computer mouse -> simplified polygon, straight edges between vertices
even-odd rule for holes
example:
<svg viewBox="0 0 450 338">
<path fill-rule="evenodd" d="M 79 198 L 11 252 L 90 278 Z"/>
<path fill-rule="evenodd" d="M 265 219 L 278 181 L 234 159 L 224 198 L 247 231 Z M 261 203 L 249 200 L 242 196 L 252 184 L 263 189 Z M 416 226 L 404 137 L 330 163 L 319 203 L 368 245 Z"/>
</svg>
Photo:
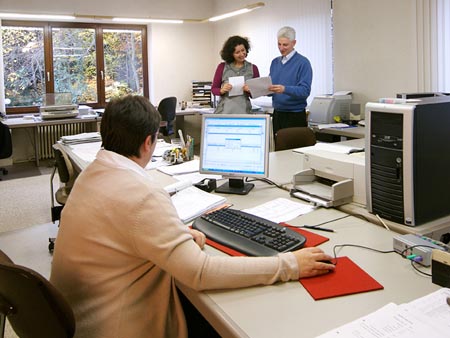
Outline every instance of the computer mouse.
<svg viewBox="0 0 450 338">
<path fill-rule="evenodd" d="M 336 264 L 329 260 L 321 260 L 319 261 L 325 263 L 334 265 Z"/>
</svg>

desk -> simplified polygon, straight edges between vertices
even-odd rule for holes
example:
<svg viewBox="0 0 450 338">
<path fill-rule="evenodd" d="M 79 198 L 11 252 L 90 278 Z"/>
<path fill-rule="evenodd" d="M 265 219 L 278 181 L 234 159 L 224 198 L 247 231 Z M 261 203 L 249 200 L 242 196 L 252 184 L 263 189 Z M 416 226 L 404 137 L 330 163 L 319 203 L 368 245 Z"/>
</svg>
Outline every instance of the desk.
<svg viewBox="0 0 450 338">
<path fill-rule="evenodd" d="M 437 290 L 439 286 L 432 284 L 430 278 L 419 275 L 412 268 L 409 261 L 394 253 L 382 254 L 358 248 L 345 248 L 338 251 L 338 256 L 348 256 L 357 264 L 384 286 L 384 290 L 370 292 L 315 301 L 298 282 L 280 283 L 275 285 L 231 290 L 218 290 L 203 292 L 198 292 L 178 283 L 182 291 L 223 337 L 253 337 L 257 338 L 290 337 L 313 337 L 374 311 L 390 302 L 399 304 L 407 302 Z M 313 212 L 297 218 L 288 223 L 295 225 L 314 224 L 329 221 L 327 228 L 332 228 L 337 232 L 324 234 L 331 239 L 320 246 L 327 252 L 332 253 L 333 245 L 349 243 L 362 245 L 382 250 L 392 250 L 392 238 L 395 233 L 353 216 L 338 220 L 334 220 L 347 214 L 335 209 L 318 209 Z M 287 192 L 261 182 L 256 182 L 255 187 L 247 196 L 227 195 L 227 199 L 238 209 L 253 207 L 278 197 L 290 198 Z M 288 150 L 271 154 L 272 161 L 270 178 L 275 179 L 290 177 L 298 168 L 291 159 L 292 151 Z M 171 182 L 171 177 L 154 170 L 148 173 L 156 176 L 163 185 Z M 208 246 L 205 250 L 212 255 L 225 255 Z M 67 153 L 81 168 L 85 165 L 73 157 L 73 153 L 67 148 Z M 283 161 L 288 161 L 287 165 L 283 167 Z"/>
<path fill-rule="evenodd" d="M 97 130 L 97 122 L 102 119 L 94 115 L 92 116 L 71 118 L 65 119 L 43 120 L 38 117 L 34 117 L 34 119 L 26 119 L 22 117 L 18 118 L 14 117 L 9 118 L 3 121 L 10 129 L 27 128 L 32 128 L 33 132 L 34 147 L 35 159 L 36 166 L 39 166 L 40 154 L 40 141 L 38 129 L 41 126 L 48 126 L 66 124 L 86 123 L 95 124 L 90 130 Z"/>
<path fill-rule="evenodd" d="M 197 115 L 210 114 L 214 113 L 215 108 L 187 108 L 183 110 L 179 109 L 176 110 L 176 126 L 177 130 L 181 129 L 186 136 L 185 123 L 185 116 L 193 116 Z"/>
<path fill-rule="evenodd" d="M 357 125 L 359 126 L 354 126 L 343 128 L 324 128 L 318 129 L 320 128 L 314 127 L 312 128 L 316 134 L 323 134 L 328 135 L 337 136 L 340 138 L 336 141 L 340 141 L 342 137 L 353 139 L 362 138 L 364 138 L 366 129 L 364 127 Z"/>
</svg>

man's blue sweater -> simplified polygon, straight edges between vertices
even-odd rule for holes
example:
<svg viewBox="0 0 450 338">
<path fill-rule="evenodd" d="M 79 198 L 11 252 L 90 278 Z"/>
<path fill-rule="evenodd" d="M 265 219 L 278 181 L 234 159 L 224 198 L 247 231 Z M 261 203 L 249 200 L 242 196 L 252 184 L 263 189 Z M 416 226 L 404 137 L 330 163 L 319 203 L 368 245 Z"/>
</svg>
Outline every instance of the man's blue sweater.
<svg viewBox="0 0 450 338">
<path fill-rule="evenodd" d="M 270 74 L 273 84 L 280 84 L 285 86 L 285 91 L 281 94 L 273 94 L 272 100 L 274 109 L 287 112 L 292 111 L 301 111 L 305 109 L 307 104 L 307 99 L 310 94 L 312 79 L 312 68 L 308 59 L 297 52 L 283 65 L 281 61 L 282 57 L 278 57 L 273 60 L 270 67 Z"/>
</svg>

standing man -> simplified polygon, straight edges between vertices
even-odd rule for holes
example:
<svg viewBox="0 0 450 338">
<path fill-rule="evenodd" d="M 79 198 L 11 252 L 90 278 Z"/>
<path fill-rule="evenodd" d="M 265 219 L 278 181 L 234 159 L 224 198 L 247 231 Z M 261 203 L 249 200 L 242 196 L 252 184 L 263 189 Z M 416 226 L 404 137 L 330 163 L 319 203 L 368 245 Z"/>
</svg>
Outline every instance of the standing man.
<svg viewBox="0 0 450 338">
<path fill-rule="evenodd" d="M 301 127 L 307 126 L 306 114 L 305 110 L 307 103 L 307 99 L 310 94 L 312 79 L 312 68 L 308 59 L 302 55 L 295 51 L 296 37 L 296 31 L 291 27 L 283 27 L 277 32 L 278 46 L 281 56 L 273 59 L 270 68 L 270 74 L 273 85 L 268 88 L 273 92 L 272 101 L 274 110 L 273 115 L 273 129 L 274 135 L 280 129 L 291 127 Z"/>
</svg>

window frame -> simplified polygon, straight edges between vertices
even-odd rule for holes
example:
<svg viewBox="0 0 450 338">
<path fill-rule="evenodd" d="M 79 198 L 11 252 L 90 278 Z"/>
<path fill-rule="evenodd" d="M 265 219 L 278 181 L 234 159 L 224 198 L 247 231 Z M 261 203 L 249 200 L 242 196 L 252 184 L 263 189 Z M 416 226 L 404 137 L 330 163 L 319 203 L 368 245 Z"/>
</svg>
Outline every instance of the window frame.
<svg viewBox="0 0 450 338">
<path fill-rule="evenodd" d="M 1 26 L 32 27 L 43 28 L 44 46 L 44 63 L 46 75 L 45 88 L 45 93 L 54 93 L 54 82 L 52 28 L 86 28 L 95 30 L 96 44 L 96 60 L 97 82 L 97 102 L 93 103 L 85 103 L 93 108 L 104 108 L 107 104 L 105 96 L 105 71 L 103 41 L 103 31 L 106 29 L 118 29 L 140 31 L 142 38 L 143 96 L 149 98 L 148 54 L 147 39 L 147 25 L 140 25 L 87 23 L 79 22 L 29 21 L 19 20 L 2 20 Z M 24 106 L 22 107 L 6 107 L 6 115 L 34 113 L 39 113 L 39 106 Z M 80 104 L 86 104 L 81 101 Z"/>
</svg>

